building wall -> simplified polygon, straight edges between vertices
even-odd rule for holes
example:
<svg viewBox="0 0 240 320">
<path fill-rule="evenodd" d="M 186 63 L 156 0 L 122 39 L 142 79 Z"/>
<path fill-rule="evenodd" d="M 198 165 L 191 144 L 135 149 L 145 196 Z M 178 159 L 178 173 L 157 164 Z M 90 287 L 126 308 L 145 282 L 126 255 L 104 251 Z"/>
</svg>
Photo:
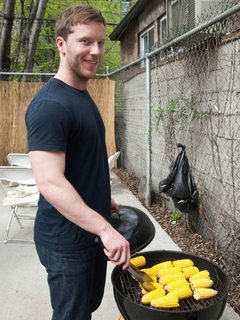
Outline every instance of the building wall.
<svg viewBox="0 0 240 320">
<path fill-rule="evenodd" d="M 166 4 L 164 0 L 160 1 L 158 0 L 155 0 L 151 1 L 151 6 L 147 7 L 141 15 L 140 14 L 138 19 L 139 21 L 139 32 L 141 32 L 145 29 L 161 16 L 163 14 L 166 12 Z"/>
<path fill-rule="evenodd" d="M 124 40 L 125 41 L 121 42 L 121 52 L 122 64 L 125 65 L 130 62 L 136 60 L 138 56 L 138 22 L 134 20 L 133 20 L 128 27 L 131 31 L 132 32 L 126 32 L 124 35 Z"/>
<path fill-rule="evenodd" d="M 145 10 L 137 19 L 131 21 L 127 29 L 132 31 L 130 32 L 124 32 L 121 38 L 121 53 L 122 61 L 123 65 L 125 65 L 132 61 L 136 60 L 139 56 L 139 33 L 143 32 L 147 28 L 162 15 L 165 11 L 165 0 L 161 0 L 160 5 L 158 0 L 153 0 L 150 7 Z M 155 36 L 156 37 L 155 42 L 159 42 L 158 33 L 156 33 Z"/>
<path fill-rule="evenodd" d="M 240 179 L 239 172 L 240 166 L 239 162 L 240 152 L 240 123 L 239 108 L 240 66 L 237 60 L 233 58 L 240 49 L 240 42 L 237 40 L 201 54 L 198 58 L 193 55 L 194 63 L 189 59 L 178 60 L 152 69 L 152 80 L 151 84 L 152 94 L 152 185 L 153 191 L 158 194 L 158 182 L 167 177 L 171 163 L 176 158 L 178 151 L 176 143 L 181 142 L 187 146 L 187 155 L 191 165 L 194 178 L 199 190 L 200 200 L 201 218 L 198 222 L 198 227 L 201 232 L 218 243 L 224 248 L 231 248 L 235 243 L 233 233 L 240 232 Z M 147 131 L 146 114 L 146 82 L 145 73 L 140 73 L 126 81 L 124 85 L 122 117 L 120 125 L 122 129 L 121 157 L 122 165 L 126 170 L 134 172 L 141 179 L 146 176 Z M 166 127 L 166 123 L 160 122 L 159 126 L 156 125 L 156 111 L 160 104 L 165 110 L 169 102 L 180 98 L 185 101 L 191 101 L 198 114 L 199 118 L 187 121 L 185 127 L 175 127 L 173 137 L 169 138 L 171 126 Z"/>
</svg>

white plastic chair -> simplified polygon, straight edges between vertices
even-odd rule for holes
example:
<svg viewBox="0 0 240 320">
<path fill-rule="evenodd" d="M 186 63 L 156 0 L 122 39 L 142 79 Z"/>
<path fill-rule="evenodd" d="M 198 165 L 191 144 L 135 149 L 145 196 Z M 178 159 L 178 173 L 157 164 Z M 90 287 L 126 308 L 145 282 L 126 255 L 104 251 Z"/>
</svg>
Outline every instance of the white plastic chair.
<svg viewBox="0 0 240 320">
<path fill-rule="evenodd" d="M 9 153 L 7 156 L 7 160 L 10 165 L 13 166 L 19 166 L 25 168 L 31 168 L 31 165 L 28 154 L 22 153 Z"/>
<path fill-rule="evenodd" d="M 3 202 L 3 206 L 7 206 L 11 208 L 11 213 L 7 225 L 6 229 L 6 233 L 4 243 L 11 241 L 33 242 L 33 240 L 10 237 L 10 231 L 12 224 L 14 218 L 15 218 L 20 228 L 24 228 L 20 220 L 35 220 L 36 208 L 38 204 L 39 194 L 33 174 L 31 168 L 26 168 L 11 166 L 0 166 L 0 184 L 2 188 L 4 195 Z M 34 210 L 30 209 L 28 208 L 34 208 Z"/>
<path fill-rule="evenodd" d="M 118 152 L 117 152 L 109 157 L 108 160 L 109 170 L 111 171 L 114 166 L 116 161 L 118 158 L 120 154 L 119 150 Z"/>
<path fill-rule="evenodd" d="M 116 161 L 118 158 L 120 154 L 119 150 L 118 152 L 117 152 L 109 157 L 108 157 L 109 173 L 111 177 L 111 170 L 112 170 L 114 166 Z M 110 176 L 110 184 L 112 184 L 112 179 Z"/>
</svg>

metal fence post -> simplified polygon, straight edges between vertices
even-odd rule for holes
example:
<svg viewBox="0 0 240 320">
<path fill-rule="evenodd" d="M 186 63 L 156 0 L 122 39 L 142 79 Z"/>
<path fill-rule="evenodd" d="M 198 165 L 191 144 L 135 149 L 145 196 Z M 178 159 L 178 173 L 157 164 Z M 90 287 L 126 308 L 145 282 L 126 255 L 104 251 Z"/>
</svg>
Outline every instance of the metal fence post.
<svg viewBox="0 0 240 320">
<path fill-rule="evenodd" d="M 151 203 L 151 64 L 150 57 L 146 55 L 146 105 L 147 127 L 146 125 L 147 131 L 147 144 L 146 165 L 146 186 L 145 203 L 147 207 L 150 207 Z"/>
</svg>

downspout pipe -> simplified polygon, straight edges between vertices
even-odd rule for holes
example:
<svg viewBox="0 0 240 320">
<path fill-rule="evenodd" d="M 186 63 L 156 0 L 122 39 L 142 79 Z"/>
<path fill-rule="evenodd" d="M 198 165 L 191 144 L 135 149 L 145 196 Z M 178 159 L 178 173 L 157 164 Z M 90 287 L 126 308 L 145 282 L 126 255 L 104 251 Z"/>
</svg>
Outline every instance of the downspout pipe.
<svg viewBox="0 0 240 320">
<path fill-rule="evenodd" d="M 145 205 L 146 205 L 148 209 L 151 205 L 151 184 L 152 186 L 151 179 L 151 157 L 152 141 L 151 110 L 151 57 L 147 55 L 145 60 L 146 66 L 146 106 L 147 126 L 146 130 L 147 142 L 146 165 L 146 180 L 145 201 Z"/>
</svg>

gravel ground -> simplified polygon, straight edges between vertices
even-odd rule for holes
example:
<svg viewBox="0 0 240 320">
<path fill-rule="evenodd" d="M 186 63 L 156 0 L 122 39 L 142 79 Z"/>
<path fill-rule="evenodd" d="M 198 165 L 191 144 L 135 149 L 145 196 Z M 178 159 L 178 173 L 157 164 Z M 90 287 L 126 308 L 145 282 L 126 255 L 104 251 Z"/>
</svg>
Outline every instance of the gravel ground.
<svg viewBox="0 0 240 320">
<path fill-rule="evenodd" d="M 229 266 L 223 255 L 219 254 L 213 247 L 211 243 L 207 241 L 199 234 L 192 232 L 187 226 L 185 219 L 181 219 L 173 222 L 173 213 L 169 210 L 163 209 L 160 205 L 155 203 L 148 210 L 161 226 L 170 236 L 173 240 L 183 251 L 198 255 L 208 259 L 216 263 L 228 274 L 230 282 L 230 290 L 228 296 L 228 302 L 236 312 L 240 315 L 240 277 L 237 278 L 232 271 L 232 266 Z M 116 169 L 115 167 L 114 171 L 117 175 L 122 183 L 127 186 L 132 193 L 145 205 L 143 201 L 142 202 L 138 195 L 139 179 L 131 172 L 127 172 L 121 169 Z"/>
</svg>

